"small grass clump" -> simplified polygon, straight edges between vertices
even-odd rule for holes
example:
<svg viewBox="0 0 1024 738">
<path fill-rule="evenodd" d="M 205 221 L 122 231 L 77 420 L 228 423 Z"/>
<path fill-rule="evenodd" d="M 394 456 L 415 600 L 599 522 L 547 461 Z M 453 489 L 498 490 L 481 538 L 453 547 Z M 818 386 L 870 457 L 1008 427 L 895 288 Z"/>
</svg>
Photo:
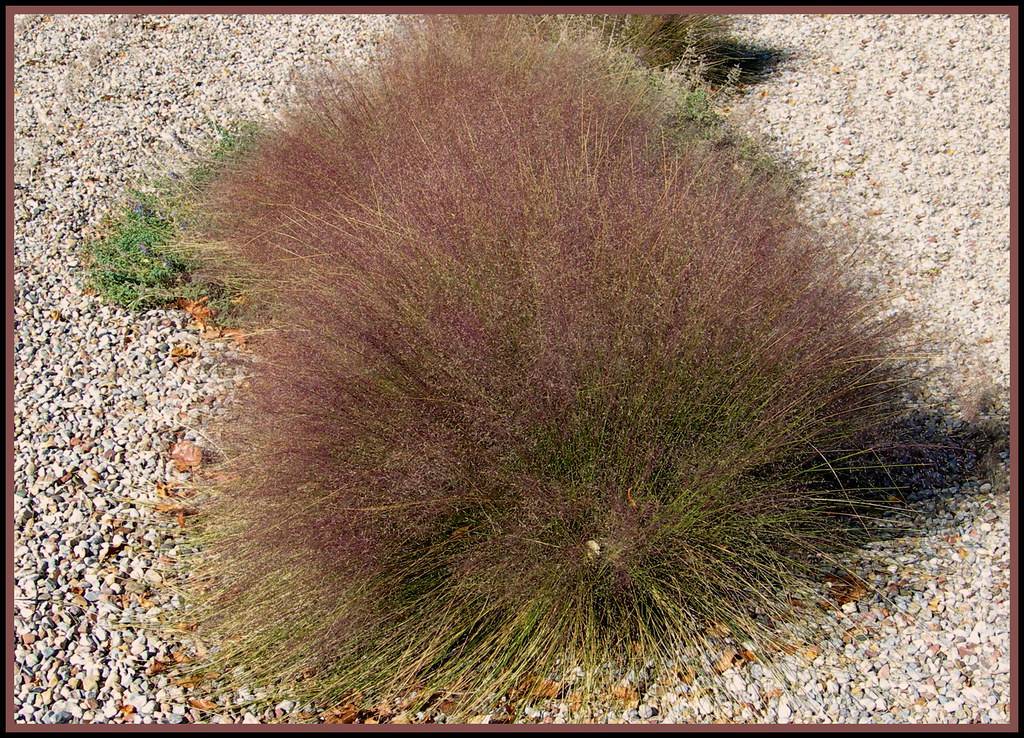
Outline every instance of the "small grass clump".
<svg viewBox="0 0 1024 738">
<path fill-rule="evenodd" d="M 728 16 L 709 14 L 620 14 L 530 16 L 527 22 L 535 33 L 551 40 L 587 40 L 601 44 L 632 75 L 652 88 L 672 109 L 664 124 L 669 138 L 687 145 L 695 138 L 738 152 L 742 165 L 768 175 L 796 189 L 799 179 L 791 164 L 769 156 L 760 142 L 728 125 L 723 111 L 741 90 L 762 80 L 783 56 L 780 50 L 751 46 L 740 41 L 732 31 L 732 21 Z"/>
<path fill-rule="evenodd" d="M 157 178 L 143 187 L 130 190 L 127 196 L 101 224 L 101 236 L 86 243 L 85 250 L 87 267 L 86 286 L 108 301 L 133 310 L 146 310 L 170 305 L 182 300 L 206 299 L 215 312 L 224 316 L 230 312 L 232 295 L 224 286 L 194 276 L 201 262 L 185 234 L 196 216 L 193 205 L 217 172 L 254 143 L 258 130 L 254 123 L 240 122 L 227 127 L 217 126 L 218 139 L 212 148 L 198 159 L 185 176 L 170 175 Z"/>
<path fill-rule="evenodd" d="M 731 18 L 722 14 L 579 14 L 538 16 L 535 23 L 549 34 L 597 33 L 608 45 L 634 57 L 648 68 L 660 70 L 676 67 L 687 67 L 695 71 L 709 84 L 748 84 L 762 79 L 777 59 L 777 53 L 770 49 L 751 46 L 740 41 L 733 32 Z"/>
<path fill-rule="evenodd" d="M 798 218 L 790 191 L 729 149 L 670 135 L 674 104 L 600 47 L 578 40 L 545 41 L 515 17 L 437 18 L 406 27 L 381 61 L 358 76 L 326 72 L 309 81 L 297 106 L 211 182 L 201 206 L 211 269 L 241 270 L 268 304 L 269 328 L 253 347 L 253 363 L 217 445 L 225 453 L 200 538 L 206 558 L 196 562 L 197 623 L 221 644 L 207 669 L 282 685 L 293 699 L 368 709 L 401 695 L 413 709 L 443 694 L 453 720 L 503 700 L 590 693 L 630 670 L 690 654 L 697 670 L 713 672 L 720 639 L 731 639 L 765 658 L 815 596 L 817 578 L 860 539 L 892 490 L 876 476 L 903 380 L 888 347 L 897 327 L 859 286 L 849 262 Z"/>
</svg>

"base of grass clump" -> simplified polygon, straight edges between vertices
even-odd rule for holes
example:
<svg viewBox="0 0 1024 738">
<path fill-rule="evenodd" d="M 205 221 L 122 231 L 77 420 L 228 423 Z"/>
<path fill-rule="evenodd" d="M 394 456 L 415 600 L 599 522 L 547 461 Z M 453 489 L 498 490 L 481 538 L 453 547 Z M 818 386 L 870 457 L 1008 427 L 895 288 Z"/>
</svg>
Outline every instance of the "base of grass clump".
<svg viewBox="0 0 1024 738">
<path fill-rule="evenodd" d="M 225 457 L 197 538 L 194 619 L 219 648 L 202 668 L 287 689 L 287 697 L 355 715 L 404 696 L 409 711 L 443 698 L 453 719 L 470 717 L 496 704 L 523 705 L 571 692 L 581 703 L 615 692 L 624 674 L 687 655 L 687 667 L 711 679 L 728 645 L 764 660 L 799 635 L 825 576 L 864 538 L 896 489 L 883 474 L 905 378 L 891 347 L 898 323 L 878 312 L 849 264 L 797 218 L 791 187 L 729 146 L 680 132 L 677 102 L 613 51 L 583 39 L 544 40 L 521 18 L 436 19 L 407 27 L 381 62 L 358 77 L 324 73 L 305 86 L 302 102 L 204 189 L 199 250 L 207 273 L 226 281 L 238 268 L 265 303 L 270 327 L 257 347 L 234 413 L 218 430 Z"/>
<path fill-rule="evenodd" d="M 200 258 L 188 235 L 199 215 L 193 207 L 213 178 L 252 145 L 258 133 L 257 127 L 249 122 L 240 122 L 227 127 L 217 127 L 218 139 L 210 150 L 200 155 L 184 176 L 172 175 L 158 177 L 129 192 L 127 196 L 100 225 L 100 236 L 85 244 L 86 286 L 107 301 L 132 310 L 144 310 L 200 301 L 222 321 L 231 321 L 239 312 L 239 290 L 236 284 L 219 283 L 202 275 Z"/>
</svg>

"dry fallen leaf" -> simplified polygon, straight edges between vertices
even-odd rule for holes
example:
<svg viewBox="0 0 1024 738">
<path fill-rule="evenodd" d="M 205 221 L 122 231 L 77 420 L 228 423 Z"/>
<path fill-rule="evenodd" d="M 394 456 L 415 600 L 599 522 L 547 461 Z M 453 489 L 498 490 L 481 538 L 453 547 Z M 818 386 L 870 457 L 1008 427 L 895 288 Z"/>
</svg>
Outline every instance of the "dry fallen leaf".
<svg viewBox="0 0 1024 738">
<path fill-rule="evenodd" d="M 167 664 L 159 659 L 155 659 L 152 663 L 147 669 L 145 674 L 152 676 L 160 673 L 166 670 Z"/>
<path fill-rule="evenodd" d="M 192 707 L 200 710 L 211 711 L 217 709 L 217 704 L 214 702 L 209 700 L 203 699 L 190 698 L 187 703 Z"/>
<path fill-rule="evenodd" d="M 630 703 L 639 701 L 639 694 L 636 688 L 628 685 L 620 685 L 612 688 L 612 696 L 616 699 L 623 702 Z"/>
<path fill-rule="evenodd" d="M 716 663 L 716 668 L 721 674 L 733 667 L 734 660 L 738 657 L 738 653 L 734 650 L 730 649 L 725 651 Z"/>
<path fill-rule="evenodd" d="M 324 723 L 335 724 L 349 724 L 354 722 L 358 715 L 359 709 L 352 704 L 348 704 L 328 711 L 323 714 Z"/>
<path fill-rule="evenodd" d="M 534 686 L 534 693 L 540 697 L 553 699 L 558 695 L 561 689 L 561 684 L 557 682 L 547 679 L 542 679 Z"/>
<path fill-rule="evenodd" d="M 171 449 L 170 456 L 178 471 L 185 471 L 199 465 L 202 460 L 202 452 L 201 448 L 191 441 L 183 440 L 176 443 Z"/>
<path fill-rule="evenodd" d="M 189 656 L 182 651 L 175 651 L 171 654 L 173 661 L 177 664 L 189 664 L 192 660 Z"/>
<path fill-rule="evenodd" d="M 193 357 L 197 355 L 196 349 L 187 344 L 180 344 L 171 348 L 170 355 L 173 364 L 177 364 L 185 359 Z"/>
<path fill-rule="evenodd" d="M 200 327 L 204 327 L 209 320 L 214 316 L 215 312 L 207 305 L 208 297 L 204 296 L 198 300 L 180 299 L 176 305 L 186 311 Z"/>
</svg>

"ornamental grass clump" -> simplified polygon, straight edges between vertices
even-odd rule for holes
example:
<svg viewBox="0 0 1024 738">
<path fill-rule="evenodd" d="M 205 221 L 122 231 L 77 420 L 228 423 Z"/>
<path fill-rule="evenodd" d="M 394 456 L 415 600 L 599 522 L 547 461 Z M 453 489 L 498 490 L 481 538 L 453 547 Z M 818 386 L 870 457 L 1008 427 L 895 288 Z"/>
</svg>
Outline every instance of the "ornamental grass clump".
<svg viewBox="0 0 1024 738">
<path fill-rule="evenodd" d="M 692 652 L 715 661 L 711 638 L 727 637 L 765 649 L 794 618 L 793 608 L 877 512 L 877 484 L 857 484 L 856 471 L 872 467 L 897 400 L 899 373 L 886 351 L 893 328 L 851 279 L 848 263 L 797 218 L 788 190 L 750 172 L 734 152 L 666 136 L 663 100 L 599 47 L 541 41 L 514 18 L 434 19 L 407 28 L 380 62 L 357 77 L 325 72 L 306 84 L 300 102 L 210 186 L 205 236 L 214 262 L 244 273 L 269 306 L 270 323 L 252 344 L 253 362 L 218 443 L 226 455 L 207 518 L 201 628 L 221 636 L 219 672 L 235 667 L 327 705 L 375 705 L 396 695 L 447 696 L 460 716 L 495 702 L 591 690 L 635 666 Z"/>
</svg>

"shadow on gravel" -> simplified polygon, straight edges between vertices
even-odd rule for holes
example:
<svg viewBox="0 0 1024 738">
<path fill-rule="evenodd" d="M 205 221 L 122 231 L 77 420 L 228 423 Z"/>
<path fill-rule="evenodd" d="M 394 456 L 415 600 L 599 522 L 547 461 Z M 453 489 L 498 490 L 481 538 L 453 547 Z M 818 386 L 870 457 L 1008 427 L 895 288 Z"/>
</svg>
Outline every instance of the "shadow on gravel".
<svg viewBox="0 0 1024 738">
<path fill-rule="evenodd" d="M 960 489 L 967 482 L 990 483 L 993 489 L 1004 489 L 1007 484 L 1006 460 L 1009 450 L 1009 427 L 1006 421 L 997 417 L 986 417 L 970 422 L 940 411 L 917 411 L 910 414 L 895 427 L 893 436 L 900 440 L 879 456 L 886 468 L 862 473 L 853 481 L 857 484 L 893 488 L 906 507 L 918 508 L 922 501 L 951 499 L 966 493 Z M 884 516 L 886 524 L 871 531 L 871 537 L 880 540 L 906 535 L 909 531 L 899 524 L 900 512 Z"/>
<path fill-rule="evenodd" d="M 779 65 L 793 56 L 790 51 L 752 44 L 737 40 L 730 40 L 722 44 L 716 51 L 716 56 L 728 60 L 727 64 L 711 66 L 705 72 L 706 79 L 714 84 L 721 84 L 727 81 L 731 75 L 737 75 L 740 83 L 746 85 L 755 84 L 763 81 L 772 74 Z M 733 68 L 739 71 L 734 73 Z"/>
</svg>

